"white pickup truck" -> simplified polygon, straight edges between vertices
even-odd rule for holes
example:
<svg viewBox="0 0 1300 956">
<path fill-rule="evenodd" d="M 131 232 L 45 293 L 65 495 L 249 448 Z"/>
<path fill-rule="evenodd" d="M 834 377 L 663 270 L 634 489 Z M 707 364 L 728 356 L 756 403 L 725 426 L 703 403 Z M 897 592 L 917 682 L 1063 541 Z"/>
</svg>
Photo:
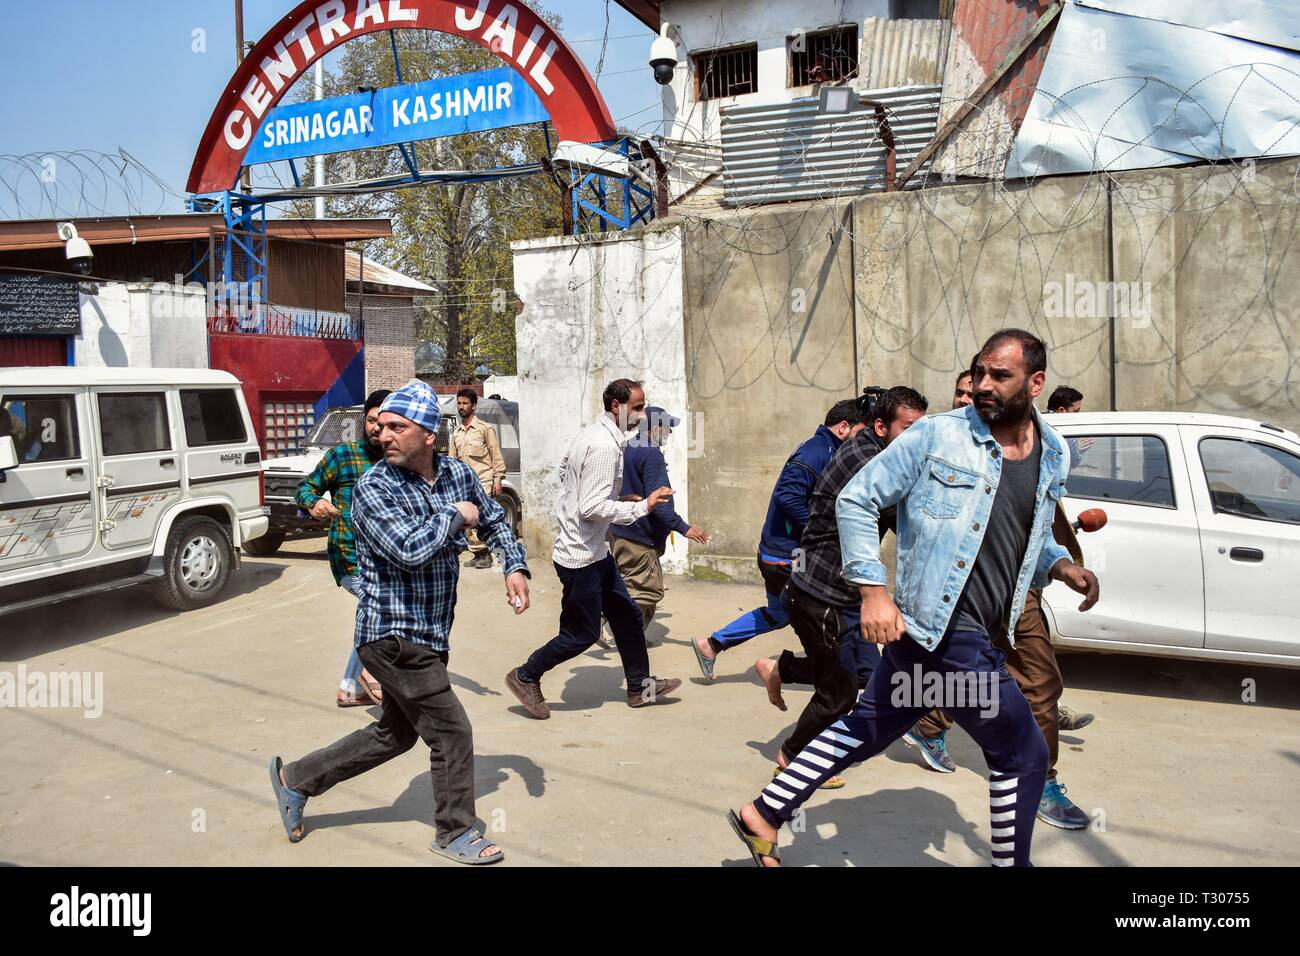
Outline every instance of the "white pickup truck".
<svg viewBox="0 0 1300 956">
<path fill-rule="evenodd" d="M 1043 606 L 1054 641 L 1059 647 L 1300 667 L 1300 435 L 1269 424 L 1217 415 L 1186 413 L 1111 412 L 1052 415 L 1050 421 L 1071 445 L 1072 463 L 1063 505 L 1071 520 L 1090 506 L 1105 509 L 1109 522 L 1098 532 L 1079 536 L 1086 564 L 1100 577 L 1101 601 L 1087 613 L 1077 612 L 1079 596 L 1058 582 L 1043 591 Z"/>
</svg>

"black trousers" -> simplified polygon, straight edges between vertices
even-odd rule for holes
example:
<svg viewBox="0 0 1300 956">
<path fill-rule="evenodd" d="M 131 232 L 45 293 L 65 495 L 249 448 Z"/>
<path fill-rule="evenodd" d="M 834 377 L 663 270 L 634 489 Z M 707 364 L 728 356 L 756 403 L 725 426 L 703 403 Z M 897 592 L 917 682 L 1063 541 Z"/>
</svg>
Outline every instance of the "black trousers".
<svg viewBox="0 0 1300 956">
<path fill-rule="evenodd" d="M 880 659 L 878 648 L 863 641 L 859 632 L 860 613 L 858 608 L 845 608 L 828 605 L 792 584 L 785 589 L 785 600 L 790 612 L 791 623 L 807 655 L 807 662 L 814 694 L 799 717 L 791 736 L 781 745 L 788 762 L 792 760 L 828 726 L 851 709 L 858 695 L 860 669 L 867 669 L 867 678 Z"/>
<path fill-rule="evenodd" d="M 446 668 L 448 653 L 391 637 L 360 645 L 358 652 L 364 666 L 383 688 L 382 715 L 378 721 L 283 767 L 287 786 L 311 797 L 321 795 L 337 783 L 357 776 L 409 750 L 419 737 L 429 746 L 437 843 L 444 847 L 476 823 L 474 795 L 474 761 L 472 729 L 464 709 L 452 690 Z"/>
<path fill-rule="evenodd" d="M 535 651 L 518 670 L 520 680 L 536 684 L 549 670 L 585 652 L 599 639 L 601 614 L 608 620 L 622 662 L 629 691 L 643 691 L 650 676 L 641 610 L 630 597 L 613 557 L 609 554 L 601 560 L 576 570 L 554 564 L 563 589 L 559 632 L 552 640 Z"/>
</svg>

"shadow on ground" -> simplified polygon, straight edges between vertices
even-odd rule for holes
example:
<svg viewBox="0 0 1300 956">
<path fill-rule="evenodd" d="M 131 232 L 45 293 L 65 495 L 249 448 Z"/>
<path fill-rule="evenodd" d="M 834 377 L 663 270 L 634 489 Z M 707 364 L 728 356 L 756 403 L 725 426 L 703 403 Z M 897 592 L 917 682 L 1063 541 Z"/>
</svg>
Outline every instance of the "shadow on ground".
<svg viewBox="0 0 1300 956">
<path fill-rule="evenodd" d="M 1247 703 L 1243 696 L 1249 688 L 1253 690 L 1254 704 L 1300 710 L 1300 670 L 1261 665 L 1175 659 L 1122 654 L 1062 653 L 1058 655 L 1066 688 L 1063 700 L 1068 703 L 1070 689 L 1075 688 L 1106 692 L 1220 703 Z"/>
<path fill-rule="evenodd" d="M 328 801 L 328 794 L 309 802 L 304 817 L 307 824 L 307 831 L 357 825 L 414 821 L 428 824 L 432 840 L 434 825 L 434 801 L 431 778 L 428 772 L 422 772 L 412 779 L 405 790 L 390 805 L 349 811 L 313 813 Z M 493 821 L 493 808 L 482 805 L 483 800 L 501 788 L 513 772 L 522 779 L 530 798 L 541 798 L 545 791 L 545 777 L 543 768 L 532 760 L 519 755 L 475 755 L 475 797 L 480 814 L 487 811 L 489 828 Z"/>
<path fill-rule="evenodd" d="M 186 614 L 163 606 L 156 599 L 151 585 L 143 584 L 79 598 L 6 616 L 4 620 L 5 639 L 0 645 L 0 662 L 20 661 L 71 646 L 89 642 Z M 275 583 L 287 569 L 288 565 L 266 561 L 248 561 L 232 574 L 224 591 L 210 607 L 216 608 Z"/>
</svg>

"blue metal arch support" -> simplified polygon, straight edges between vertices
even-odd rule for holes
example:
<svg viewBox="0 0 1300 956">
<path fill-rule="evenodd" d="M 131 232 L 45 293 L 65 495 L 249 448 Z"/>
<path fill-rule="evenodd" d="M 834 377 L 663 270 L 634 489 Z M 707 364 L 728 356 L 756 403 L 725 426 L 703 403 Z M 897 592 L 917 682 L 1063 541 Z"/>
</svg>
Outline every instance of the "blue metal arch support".
<svg viewBox="0 0 1300 956">
<path fill-rule="evenodd" d="M 245 310 L 257 311 L 268 303 L 266 209 L 265 202 L 256 197 L 231 191 L 216 196 L 215 209 L 223 214 L 224 230 L 219 255 L 221 291 L 220 299 L 228 309 L 242 320 L 252 320 L 254 316 L 245 314 Z"/>
<path fill-rule="evenodd" d="M 601 232 L 606 232 L 611 225 L 621 230 L 630 228 L 638 222 L 651 222 L 655 216 L 655 196 L 653 191 L 629 178 L 622 180 L 622 215 L 614 215 L 608 209 L 608 177 L 595 173 L 583 174 L 574 169 L 571 173 L 572 218 L 574 235 L 581 235 L 584 229 L 581 212 L 585 210 L 596 218 Z M 632 149 L 630 139 L 625 138 L 593 144 L 602 147 L 617 146 L 618 151 L 632 163 L 644 161 L 640 151 Z M 595 202 L 583 196 L 583 191 L 589 189 L 594 192 Z"/>
</svg>

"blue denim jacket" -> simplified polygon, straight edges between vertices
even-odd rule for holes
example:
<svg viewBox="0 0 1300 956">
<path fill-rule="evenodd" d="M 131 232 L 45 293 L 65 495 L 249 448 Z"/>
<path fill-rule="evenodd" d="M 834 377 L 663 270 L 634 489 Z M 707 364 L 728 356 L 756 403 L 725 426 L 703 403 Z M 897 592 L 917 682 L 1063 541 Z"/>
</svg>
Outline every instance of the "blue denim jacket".
<svg viewBox="0 0 1300 956">
<path fill-rule="evenodd" d="M 910 635 L 930 651 L 941 641 L 979 551 L 1001 475 L 1001 447 L 972 406 L 919 419 L 854 476 L 838 497 L 836 511 L 843 555 L 843 578 L 854 584 L 886 585 L 886 570 L 880 559 L 879 515 L 883 509 L 897 504 L 897 567 L 895 599 Z M 1051 537 L 1054 508 L 1064 492 L 1070 458 L 1063 438 L 1034 411 L 1033 416 L 1043 444 L 1032 529 L 1019 575 L 1007 629 L 1011 641 L 1029 588 L 1046 586 L 1050 569 L 1069 553 Z"/>
</svg>

